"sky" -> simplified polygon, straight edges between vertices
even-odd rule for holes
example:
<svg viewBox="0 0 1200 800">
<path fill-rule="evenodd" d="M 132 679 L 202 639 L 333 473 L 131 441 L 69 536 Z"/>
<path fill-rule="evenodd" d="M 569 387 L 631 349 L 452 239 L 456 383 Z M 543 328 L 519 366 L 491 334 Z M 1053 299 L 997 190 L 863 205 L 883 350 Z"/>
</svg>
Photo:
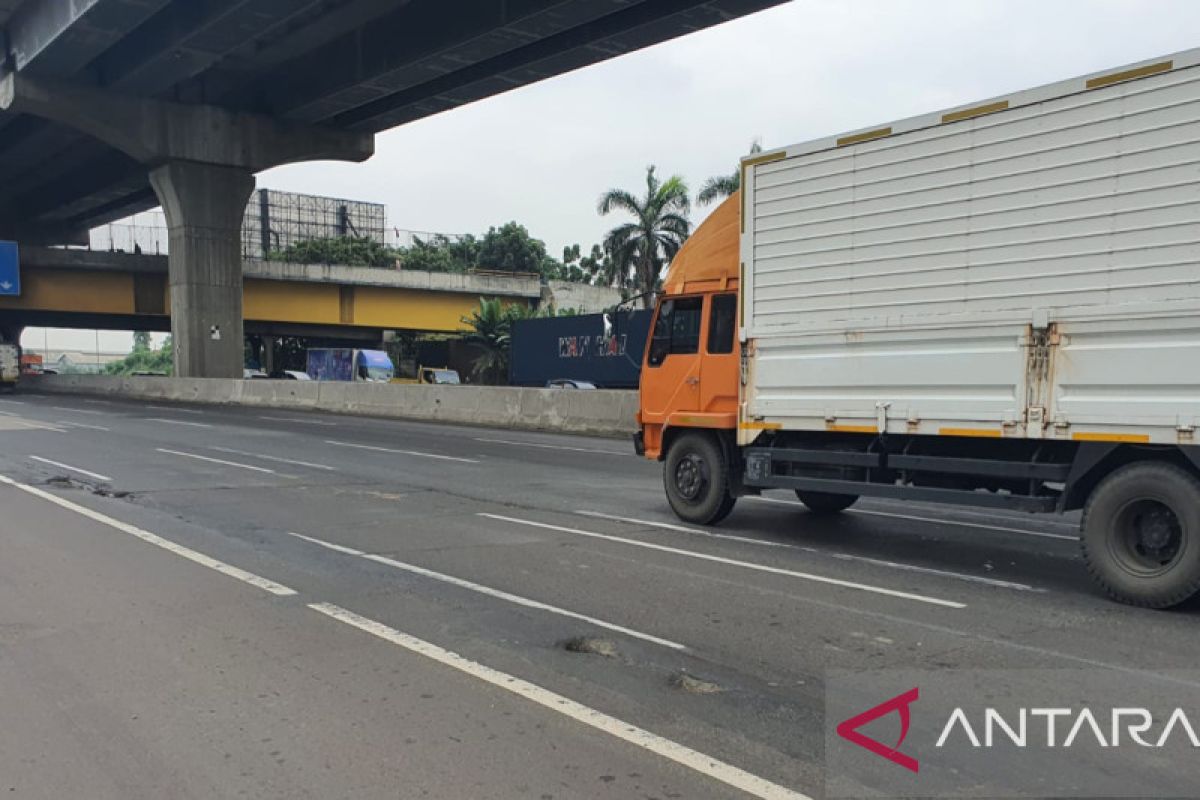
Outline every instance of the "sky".
<svg viewBox="0 0 1200 800">
<path fill-rule="evenodd" d="M 608 188 L 644 189 L 645 167 L 654 164 L 661 175 L 680 174 L 695 191 L 711 175 L 732 172 L 755 138 L 769 149 L 871 126 L 1200 46 L 1200 2 L 1185 0 L 795 0 L 782 6 L 379 134 L 374 158 L 360 165 L 318 161 L 261 172 L 257 186 L 385 203 L 390 226 L 417 231 L 476 234 L 514 219 L 523 224 L 557 256 L 564 246 L 579 242 L 585 251 L 621 219 L 597 215 L 596 200 Z M 50 332 L 50 347 L 95 346 L 92 332 Z M 100 333 L 101 349 L 129 347 L 129 333 Z M 42 347 L 41 329 L 26 331 L 25 344 Z M 710 209 L 696 208 L 691 217 L 697 224 Z"/>
</svg>

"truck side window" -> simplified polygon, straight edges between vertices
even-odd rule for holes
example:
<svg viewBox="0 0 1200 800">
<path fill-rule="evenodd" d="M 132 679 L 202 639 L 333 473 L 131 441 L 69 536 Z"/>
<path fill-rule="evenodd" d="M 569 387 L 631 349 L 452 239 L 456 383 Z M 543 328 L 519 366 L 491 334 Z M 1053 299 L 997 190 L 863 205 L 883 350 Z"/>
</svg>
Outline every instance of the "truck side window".
<svg viewBox="0 0 1200 800">
<path fill-rule="evenodd" d="M 737 294 L 722 294 L 713 296 L 711 303 L 707 350 L 710 354 L 728 354 L 733 352 L 737 307 Z"/>
<path fill-rule="evenodd" d="M 658 366 L 671 354 L 693 354 L 699 351 L 700 328 L 702 309 L 702 297 L 663 301 L 655 325 L 648 361 L 649 366 Z"/>
</svg>

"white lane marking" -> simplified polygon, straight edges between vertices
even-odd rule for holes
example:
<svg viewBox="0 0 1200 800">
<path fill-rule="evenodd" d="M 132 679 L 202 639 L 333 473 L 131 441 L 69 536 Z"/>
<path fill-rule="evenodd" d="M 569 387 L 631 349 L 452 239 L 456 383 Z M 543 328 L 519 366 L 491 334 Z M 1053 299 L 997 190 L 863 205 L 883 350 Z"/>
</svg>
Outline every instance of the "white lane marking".
<svg viewBox="0 0 1200 800">
<path fill-rule="evenodd" d="M 586 510 L 578 510 L 574 513 L 589 517 L 612 520 L 637 525 L 648 526 L 695 535 L 763 546 L 795 550 L 831 557 L 839 560 L 861 562 L 892 569 L 928 574 L 1019 591 L 1044 592 L 1045 590 L 1026 584 L 936 568 L 810 547 L 696 529 L 674 524 L 639 519 Z"/>
<path fill-rule="evenodd" d="M 940 518 L 858 509 L 848 509 L 845 513 L 882 517 L 929 523 L 1020 534 L 1035 537 L 1078 542 L 1078 536 L 1068 535 L 977 523 Z M 754 500 L 776 504 L 802 506 L 801 502 L 765 497 L 750 497 Z"/>
<path fill-rule="evenodd" d="M 999 521 L 1004 522 L 1018 523 L 1025 519 L 1035 519 L 1041 525 L 1046 525 L 1078 529 L 1078 522 L 1065 522 L 1051 517 L 1052 515 L 1046 513 L 1038 514 L 1031 512 L 1019 517 L 1012 514 L 989 513 L 973 511 L 963 507 L 947 505 L 941 508 L 957 517 L 962 516 L 987 520 L 993 522 Z M 901 501 L 892 501 L 896 504 Z"/>
<path fill-rule="evenodd" d="M 24 401 L 22 401 L 7 399 L 0 399 L 0 403 L 6 404 L 19 405 L 24 405 L 28 404 Z"/>
<path fill-rule="evenodd" d="M 517 677 L 476 662 L 431 643 L 329 603 L 312 603 L 308 607 L 324 615 L 516 695 L 557 713 L 676 763 L 688 769 L 764 800 L 812 800 L 807 796 L 633 725 Z"/>
<path fill-rule="evenodd" d="M 110 482 L 114 479 L 110 477 L 84 469 L 48 459 L 35 455 L 29 455 L 30 459 L 94 478 L 101 481 Z"/>
<path fill-rule="evenodd" d="M 103 426 L 94 425 L 60 420 L 54 424 L 78 428 L 88 429 L 107 432 L 111 432 L 111 429 Z"/>
<path fill-rule="evenodd" d="M 481 438 L 476 437 L 475 441 L 479 442 L 511 445 L 516 446 L 559 450 L 620 456 L 634 456 L 632 450 L 627 453 L 622 451 L 586 448 L 528 442 L 501 439 Z"/>
<path fill-rule="evenodd" d="M 190 421 L 172 420 L 164 418 L 145 418 L 145 421 L 149 421 L 175 425 L 202 428 L 212 428 L 212 424 L 189 422 Z"/>
<path fill-rule="evenodd" d="M 278 463 L 283 463 L 295 465 L 329 471 L 333 471 L 335 468 L 327 465 L 316 463 L 290 459 L 258 453 L 253 453 L 225 447 L 210 446 L 209 449 L 230 454 L 240 455 Z"/>
<path fill-rule="evenodd" d="M 103 412 L 94 410 L 68 407 L 52 406 L 53 409 L 61 411 L 82 414 L 100 416 L 108 416 L 107 412 Z"/>
<path fill-rule="evenodd" d="M 582 614 L 445 574 L 380 555 L 363 552 L 294 532 L 287 532 L 292 536 L 343 553 L 356 556 L 395 568 L 519 605 L 582 621 L 592 625 L 646 641 L 674 650 L 687 650 L 685 645 Z"/>
<path fill-rule="evenodd" d="M 156 448 L 157 452 L 179 456 L 248 470 L 271 474 L 277 474 L 275 470 L 270 469 L 206 456 L 163 448 Z"/>
<path fill-rule="evenodd" d="M 397 449 L 329 440 L 325 440 L 325 443 L 338 446 L 381 452 L 398 454 L 442 460 L 466 463 L 480 463 L 479 460 L 411 450 Z"/>
<path fill-rule="evenodd" d="M 477 516 L 523 525 L 547 529 L 615 542 L 723 564 L 866 592 L 955 609 L 967 608 L 964 603 L 829 577 L 732 559 L 673 547 L 573 528 L 483 512 L 477 512 Z"/>
<path fill-rule="evenodd" d="M 12 428 L 6 428 L 6 430 L 47 430 L 57 432 L 67 432 L 63 428 L 52 425 L 40 423 L 11 412 L 0 412 L 1 415 L 12 420 L 11 424 L 18 427 Z"/>
<path fill-rule="evenodd" d="M 146 405 L 142 408 L 155 410 L 198 415 L 203 415 L 205 412 L 199 410 L 191 409 L 175 406 Z"/>
<path fill-rule="evenodd" d="M 709 538 L 720 539 L 771 547 L 802 550 L 808 552 L 820 552 L 814 548 L 804 547 L 790 544 L 692 528 L 680 525 L 640 519 L 587 510 L 575 510 L 577 514 L 589 517 L 605 519 L 675 531 Z"/>
<path fill-rule="evenodd" d="M 82 398 L 81 402 L 98 405 L 113 405 L 113 402 L 111 401 L 96 399 Z"/>
<path fill-rule="evenodd" d="M 123 522 L 40 489 L 20 483 L 0 474 L 0 482 L 35 496 L 100 523 L 136 537 L 206 567 L 278 596 L 288 596 L 297 594 L 295 590 L 270 580 L 220 561 L 130 524 Z"/>
<path fill-rule="evenodd" d="M 300 418 L 296 418 L 260 415 L 258 418 L 264 420 L 285 422 L 309 425 L 332 427 L 337 427 L 337 423 L 318 420 L 312 420 Z"/>
</svg>

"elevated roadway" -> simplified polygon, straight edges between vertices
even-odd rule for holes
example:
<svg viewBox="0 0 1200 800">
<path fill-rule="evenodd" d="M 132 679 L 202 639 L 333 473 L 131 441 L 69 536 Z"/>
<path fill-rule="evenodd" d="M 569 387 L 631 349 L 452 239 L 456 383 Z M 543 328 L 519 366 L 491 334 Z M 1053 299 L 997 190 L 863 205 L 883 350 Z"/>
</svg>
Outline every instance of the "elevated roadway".
<svg viewBox="0 0 1200 800">
<path fill-rule="evenodd" d="M 382 330 L 449 332 L 464 330 L 462 319 L 478 307 L 480 297 L 495 297 L 532 306 L 548 300 L 562 307 L 592 306 L 591 311 L 617 303 L 621 297 L 615 290 L 553 281 L 544 288 L 537 277 L 490 274 L 451 274 L 332 265 L 308 265 L 246 260 L 242 266 L 245 329 L 248 333 L 310 336 L 379 342 Z M 170 330 L 171 300 L 166 256 L 33 247 L 23 250 L 23 291 L 20 297 L 0 297 L 0 322 L 14 339 L 22 326 L 80 327 L 125 330 Z"/>
<path fill-rule="evenodd" d="M 778 4 L 778 0 L 478 0 L 455 4 L 436 0 L 29 0 L 0 2 L 3 57 L 0 67 L 0 237 L 31 243 L 80 242 L 89 227 L 161 204 L 171 230 L 169 285 L 178 375 L 235 377 L 241 370 L 242 299 L 238 233 L 256 172 L 283 163 L 317 159 L 364 160 L 374 152 L 374 133 Z"/>
</svg>

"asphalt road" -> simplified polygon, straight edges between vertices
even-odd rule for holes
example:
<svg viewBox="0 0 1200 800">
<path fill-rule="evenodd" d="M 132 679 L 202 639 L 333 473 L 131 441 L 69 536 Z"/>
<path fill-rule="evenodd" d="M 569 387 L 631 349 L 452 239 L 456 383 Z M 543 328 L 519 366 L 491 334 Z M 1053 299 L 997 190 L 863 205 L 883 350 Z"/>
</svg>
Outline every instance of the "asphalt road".
<svg viewBox="0 0 1200 800">
<path fill-rule="evenodd" d="M 0 402 L 0 796 L 22 798 L 699 798 L 825 796 L 825 687 L 829 671 L 895 669 L 1105 669 L 1146 686 L 1200 663 L 1195 609 L 1166 613 L 1120 607 L 1096 595 L 1077 556 L 1076 519 L 868 501 L 835 518 L 810 515 L 786 494 L 743 500 L 727 522 L 710 530 L 681 525 L 665 505 L 659 466 L 636 458 L 625 441 L 255 409 L 173 406 L 20 393 Z"/>
</svg>

